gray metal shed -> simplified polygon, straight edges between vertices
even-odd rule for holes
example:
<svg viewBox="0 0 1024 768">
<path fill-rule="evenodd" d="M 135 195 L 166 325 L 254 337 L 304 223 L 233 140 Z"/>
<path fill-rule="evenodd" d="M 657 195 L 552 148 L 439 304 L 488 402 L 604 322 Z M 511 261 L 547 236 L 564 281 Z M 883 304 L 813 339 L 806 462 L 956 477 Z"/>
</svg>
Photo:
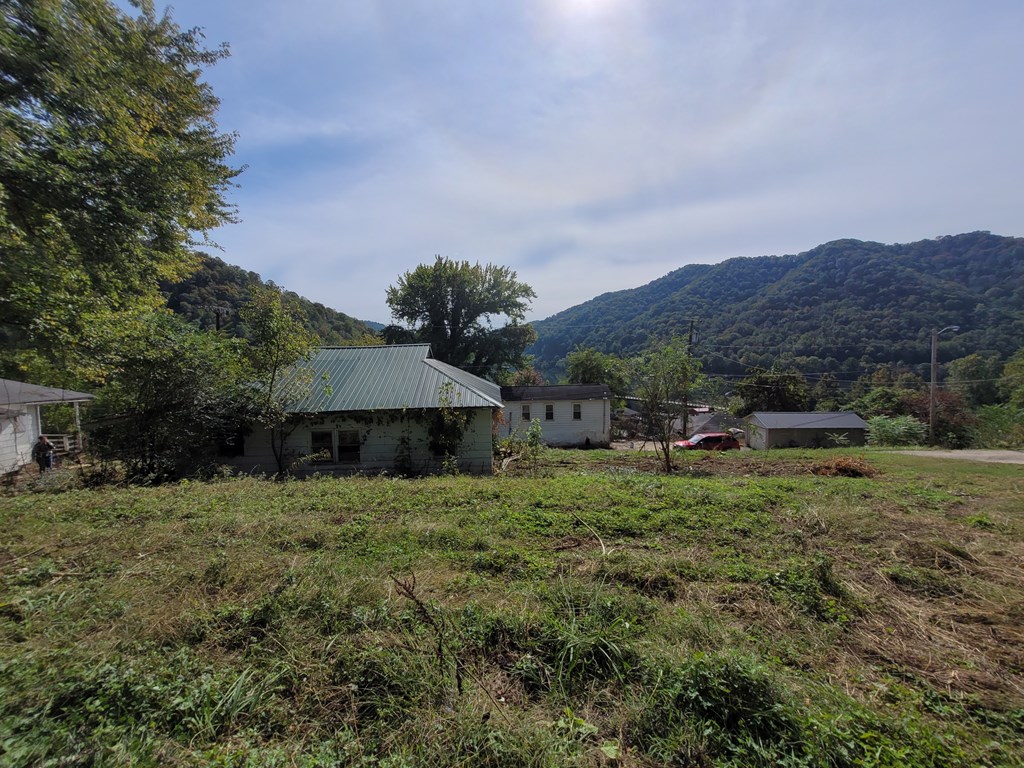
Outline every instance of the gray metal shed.
<svg viewBox="0 0 1024 768">
<path fill-rule="evenodd" d="M 755 412 L 746 417 L 747 446 L 756 449 L 795 447 L 835 447 L 841 444 L 860 446 L 866 443 L 867 423 L 854 412 Z"/>
</svg>

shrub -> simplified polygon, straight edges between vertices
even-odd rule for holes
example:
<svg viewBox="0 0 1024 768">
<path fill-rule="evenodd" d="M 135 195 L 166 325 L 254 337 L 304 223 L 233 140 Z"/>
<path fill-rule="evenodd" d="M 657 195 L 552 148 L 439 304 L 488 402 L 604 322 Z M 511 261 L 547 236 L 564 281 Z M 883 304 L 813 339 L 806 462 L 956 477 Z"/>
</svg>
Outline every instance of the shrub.
<svg viewBox="0 0 1024 768">
<path fill-rule="evenodd" d="M 898 416 L 894 417 L 882 416 L 875 416 L 868 419 L 868 442 L 872 445 L 887 446 L 918 445 L 924 443 L 927 435 L 927 426 L 915 418 L 908 416 Z"/>
</svg>

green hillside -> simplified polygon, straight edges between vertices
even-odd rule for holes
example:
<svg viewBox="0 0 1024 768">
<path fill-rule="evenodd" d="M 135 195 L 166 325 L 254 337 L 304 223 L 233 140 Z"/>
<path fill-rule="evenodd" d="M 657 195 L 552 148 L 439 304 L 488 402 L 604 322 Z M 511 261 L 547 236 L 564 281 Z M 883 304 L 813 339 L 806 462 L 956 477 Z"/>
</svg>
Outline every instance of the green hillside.
<svg viewBox="0 0 1024 768">
<path fill-rule="evenodd" d="M 714 265 L 688 265 L 644 286 L 603 295 L 534 324 L 539 338 L 531 350 L 539 368 L 550 376 L 558 373 L 560 360 L 578 344 L 622 356 L 634 355 L 652 339 L 687 333 L 691 319 L 696 323 L 698 341 L 695 350 L 710 372 L 740 374 L 750 366 L 785 363 L 806 372 L 859 373 L 878 364 L 897 363 L 918 367 L 929 363 L 931 328 L 958 324 L 962 332 L 942 340 L 946 359 L 976 352 L 1011 354 L 1024 343 L 1024 239 L 977 232 L 904 244 L 889 245 L 853 240 L 836 240 L 797 255 L 736 258 Z"/>
<path fill-rule="evenodd" d="M 238 309 L 249 300 L 251 286 L 267 284 L 257 274 L 226 263 L 217 257 L 206 256 L 200 268 L 188 278 L 178 283 L 161 285 L 161 289 L 167 296 L 168 307 L 180 315 L 204 328 L 216 328 L 219 314 L 221 327 L 240 336 L 245 336 L 245 329 L 238 323 Z M 293 305 L 298 307 L 307 329 L 318 335 L 322 343 L 329 345 L 344 344 L 375 331 L 369 324 L 304 298 L 287 290 L 285 294 Z"/>
</svg>

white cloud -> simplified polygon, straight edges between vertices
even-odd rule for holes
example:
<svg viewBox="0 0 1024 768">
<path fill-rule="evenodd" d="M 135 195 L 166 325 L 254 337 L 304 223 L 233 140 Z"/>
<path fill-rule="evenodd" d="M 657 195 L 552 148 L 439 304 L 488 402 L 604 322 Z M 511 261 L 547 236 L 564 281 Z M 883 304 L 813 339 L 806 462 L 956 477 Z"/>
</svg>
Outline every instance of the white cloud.
<svg viewBox="0 0 1024 768">
<path fill-rule="evenodd" d="M 810 6 L 796 2 L 687 4 L 660 0 L 538 0 L 514 4 L 382 0 L 378 2 L 202 3 L 186 0 L 174 15 L 196 25 L 215 12 L 211 40 L 230 39 L 236 57 L 213 69 L 213 85 L 224 102 L 222 128 L 240 130 L 239 160 L 250 165 L 237 198 L 245 223 L 218 233 L 228 259 L 348 314 L 385 321 L 384 290 L 398 275 L 436 254 L 508 264 L 536 288 L 535 316 L 541 317 L 610 290 L 642 284 L 688 262 L 798 251 L 841 236 L 897 242 L 973 229 L 1024 235 L 1020 178 L 1024 113 L 1018 95 L 1024 52 L 1014 38 L 1024 19 L 1024 6 L 1006 0 L 968 7 L 950 2 Z"/>
</svg>

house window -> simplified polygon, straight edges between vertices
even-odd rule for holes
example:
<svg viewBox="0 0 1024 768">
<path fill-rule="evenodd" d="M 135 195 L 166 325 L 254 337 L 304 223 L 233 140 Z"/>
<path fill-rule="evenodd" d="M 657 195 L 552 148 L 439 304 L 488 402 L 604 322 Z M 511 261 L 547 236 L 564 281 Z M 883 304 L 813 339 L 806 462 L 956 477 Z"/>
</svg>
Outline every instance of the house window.
<svg viewBox="0 0 1024 768">
<path fill-rule="evenodd" d="M 572 419 L 578 421 L 582 419 L 581 408 L 581 403 L 573 403 L 572 408 Z"/>
<path fill-rule="evenodd" d="M 545 404 L 545 420 L 550 421 L 554 420 L 554 408 L 553 404 Z"/>
<path fill-rule="evenodd" d="M 337 450 L 339 463 L 360 463 L 360 450 L 361 444 L 358 430 L 346 430 L 338 432 L 338 446 Z"/>
<path fill-rule="evenodd" d="M 333 431 L 312 431 L 310 434 L 310 448 L 311 462 L 318 464 L 326 464 L 334 462 Z"/>
<path fill-rule="evenodd" d="M 527 423 L 531 422 L 530 409 L 530 404 L 523 404 L 521 407 L 521 418 L 522 422 Z"/>
</svg>

